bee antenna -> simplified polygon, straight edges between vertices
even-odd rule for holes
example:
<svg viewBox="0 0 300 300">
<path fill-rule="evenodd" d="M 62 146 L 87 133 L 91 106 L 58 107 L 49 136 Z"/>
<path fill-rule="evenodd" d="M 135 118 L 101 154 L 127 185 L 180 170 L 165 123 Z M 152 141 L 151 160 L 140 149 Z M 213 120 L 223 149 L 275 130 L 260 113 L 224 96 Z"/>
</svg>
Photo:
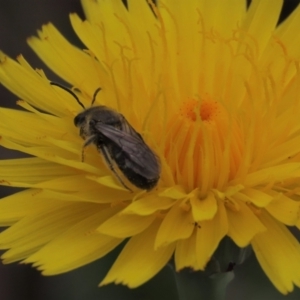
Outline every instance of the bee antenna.
<svg viewBox="0 0 300 300">
<path fill-rule="evenodd" d="M 101 87 L 100 87 L 96 89 L 94 93 L 92 101 L 91 106 L 93 105 L 96 99 L 97 94 L 101 91 Z"/>
<path fill-rule="evenodd" d="M 64 90 L 71 94 L 76 100 L 80 106 L 84 109 L 85 109 L 84 105 L 82 103 L 79 99 L 77 95 L 71 90 L 64 86 L 58 83 L 52 82 L 50 82 L 51 85 L 59 87 Z"/>
</svg>

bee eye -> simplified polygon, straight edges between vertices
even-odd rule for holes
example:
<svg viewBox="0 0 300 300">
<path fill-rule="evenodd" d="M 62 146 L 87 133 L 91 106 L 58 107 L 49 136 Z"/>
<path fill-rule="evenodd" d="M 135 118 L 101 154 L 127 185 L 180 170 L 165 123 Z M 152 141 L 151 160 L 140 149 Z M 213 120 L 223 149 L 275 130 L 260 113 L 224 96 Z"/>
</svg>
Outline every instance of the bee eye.
<svg viewBox="0 0 300 300">
<path fill-rule="evenodd" d="M 81 114 L 77 115 L 74 119 L 74 123 L 76 127 L 78 127 L 85 122 L 85 116 L 84 116 Z"/>
</svg>

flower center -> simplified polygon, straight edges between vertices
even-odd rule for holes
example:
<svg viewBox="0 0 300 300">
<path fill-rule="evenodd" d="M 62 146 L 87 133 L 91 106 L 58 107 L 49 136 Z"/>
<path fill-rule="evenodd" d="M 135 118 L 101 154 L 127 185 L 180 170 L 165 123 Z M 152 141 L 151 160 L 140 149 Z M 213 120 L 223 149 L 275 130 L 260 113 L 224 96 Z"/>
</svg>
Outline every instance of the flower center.
<svg viewBox="0 0 300 300">
<path fill-rule="evenodd" d="M 178 111 L 169 122 L 167 129 L 166 147 L 165 155 L 171 169 L 175 178 L 175 182 L 183 182 L 187 190 L 192 190 L 199 187 L 200 194 L 205 195 L 211 188 L 223 189 L 229 180 L 233 178 L 237 171 L 243 151 L 241 134 L 236 122 L 230 118 L 230 114 L 228 112 L 220 102 L 213 100 L 208 96 L 201 100 L 190 99 L 183 103 Z"/>
<path fill-rule="evenodd" d="M 223 107 L 218 102 L 210 100 L 203 100 L 201 104 L 199 100 L 191 99 L 184 103 L 180 109 L 180 115 L 183 117 L 192 121 L 195 121 L 200 117 L 202 121 L 204 121 L 211 122 L 215 120 L 216 121 L 220 118 L 222 118 L 222 113 L 225 117 L 226 113 Z"/>
<path fill-rule="evenodd" d="M 213 121 L 213 120 L 218 118 L 218 114 L 222 113 L 221 110 L 221 106 L 216 102 L 210 101 L 206 101 L 201 104 L 200 111 L 200 115 L 202 120 L 205 121 Z"/>
</svg>

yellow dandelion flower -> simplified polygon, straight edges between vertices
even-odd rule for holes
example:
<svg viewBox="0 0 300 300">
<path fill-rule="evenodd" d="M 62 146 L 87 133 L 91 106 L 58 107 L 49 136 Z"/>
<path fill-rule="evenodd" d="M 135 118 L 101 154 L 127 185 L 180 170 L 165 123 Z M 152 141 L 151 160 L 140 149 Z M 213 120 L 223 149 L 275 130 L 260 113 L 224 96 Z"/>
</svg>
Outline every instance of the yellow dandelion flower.
<svg viewBox="0 0 300 300">
<path fill-rule="evenodd" d="M 51 85 L 42 71 L 33 69 L 21 55 L 15 61 L 1 53 L 0 82 L 23 100 L 17 101 L 24 111 L 0 108 L 0 144 L 5 147 L 27 153 L 34 157 L 0 161 L 0 184 L 28 188 L 0 201 L 0 223 L 10 227 L 0 234 L 0 247 L 7 250 L 2 257 L 6 263 L 17 261 L 31 263 L 47 275 L 66 272 L 102 257 L 126 239 L 127 243 L 101 284 L 114 282 L 136 287 L 150 279 L 174 256 L 177 270 L 187 267 L 202 271 L 223 238 L 227 235 L 241 248 L 251 244 L 261 267 L 278 290 L 283 293 L 292 292 L 294 285 L 300 286 L 300 245 L 286 226 L 300 226 L 299 210 L 300 182 L 300 61 L 300 43 L 294 36 L 300 25 L 300 8 L 296 9 L 282 25 L 276 26 L 283 1 L 253 0 L 248 11 L 244 0 L 215 1 L 193 0 L 188 2 L 165 0 L 155 6 L 151 2 L 130 0 L 127 10 L 120 0 L 104 1 L 82 0 L 87 20 L 83 21 L 74 13 L 70 17 L 73 28 L 88 50 L 80 50 L 69 43 L 52 24 L 44 25 L 36 37 L 29 38 L 29 44 L 45 63 L 63 79 L 71 85 L 85 107 L 89 107 L 95 90 L 101 86 L 95 105 L 104 105 L 121 112 L 161 160 L 161 175 L 158 185 L 149 192 L 135 188 L 132 193 L 121 185 L 101 159 L 95 146 L 85 147 L 84 162 L 81 158 L 83 141 L 73 123 L 74 117 L 82 110 L 74 98 L 64 90 Z M 143 272 L 134 272 L 142 266 Z"/>
</svg>

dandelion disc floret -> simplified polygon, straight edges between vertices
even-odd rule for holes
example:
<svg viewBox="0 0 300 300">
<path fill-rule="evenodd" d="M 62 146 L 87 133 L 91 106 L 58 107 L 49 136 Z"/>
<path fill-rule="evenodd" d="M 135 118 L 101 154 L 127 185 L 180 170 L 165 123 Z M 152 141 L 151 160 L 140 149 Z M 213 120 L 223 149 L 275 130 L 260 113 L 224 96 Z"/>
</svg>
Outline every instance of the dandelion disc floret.
<svg viewBox="0 0 300 300">
<path fill-rule="evenodd" d="M 33 70 L 21 55 L 16 61 L 1 53 L 0 82 L 20 98 L 18 103 L 25 111 L 0 108 L 0 145 L 26 153 L 34 157 L 0 161 L 0 184 L 28 188 L 0 201 L 0 223 L 10 227 L 0 234 L 0 247 L 7 250 L 2 257 L 5 263 L 20 261 L 33 264 L 46 275 L 62 273 L 86 264 L 105 255 L 128 238 L 125 246 L 101 284 L 120 283 L 133 287 L 139 286 L 154 276 L 173 256 L 177 271 L 189 266 L 195 270 L 204 270 L 223 237 L 228 236 L 241 248 L 251 245 L 262 268 L 277 289 L 285 294 L 293 290 L 294 285 L 300 286 L 300 245 L 286 226 L 299 227 L 300 129 L 299 124 L 300 102 L 300 69 L 299 65 L 300 43 L 293 34 L 299 29 L 300 9 L 296 9 L 283 24 L 276 27 L 283 1 L 253 0 L 248 11 L 244 0 L 217 0 L 212 3 L 203 0 L 179 1 L 175 6 L 172 0 L 153 2 L 128 0 L 128 9 L 120 1 L 82 0 L 87 20 L 82 20 L 74 13 L 70 17 L 73 28 L 86 47 L 83 51 L 70 44 L 51 23 L 45 26 L 27 42 L 46 64 L 71 86 L 85 107 L 89 107 L 95 90 L 102 87 L 95 104 L 104 105 L 122 113 L 147 144 L 161 159 L 161 176 L 157 186 L 149 192 L 135 188 L 132 193 L 119 184 L 100 157 L 95 146 L 86 147 L 83 161 L 81 161 L 82 141 L 72 119 L 81 111 L 73 97 L 63 90 L 51 85 L 42 70 Z M 142 267 L 143 272 L 134 272 Z"/>
</svg>

